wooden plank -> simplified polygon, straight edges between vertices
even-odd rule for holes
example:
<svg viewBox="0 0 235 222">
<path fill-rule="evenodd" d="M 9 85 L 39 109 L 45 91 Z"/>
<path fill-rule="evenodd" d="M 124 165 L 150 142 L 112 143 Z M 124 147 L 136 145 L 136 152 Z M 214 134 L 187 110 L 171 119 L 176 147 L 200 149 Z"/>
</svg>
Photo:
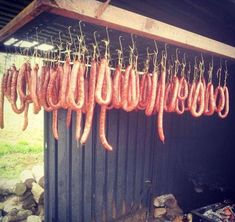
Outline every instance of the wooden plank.
<svg viewBox="0 0 235 222">
<path fill-rule="evenodd" d="M 118 160 L 117 158 L 118 163 L 117 167 L 118 167 L 117 177 L 116 204 L 116 215 L 119 216 L 123 215 L 126 211 L 126 201 L 125 196 L 126 192 L 125 187 L 126 176 L 127 152 L 126 145 L 126 141 L 128 138 L 128 127 L 129 121 L 128 114 L 122 110 L 120 110 L 119 113 L 119 124 L 118 131 L 119 136 L 118 141 L 118 156 L 117 154 Z"/>
<path fill-rule="evenodd" d="M 95 187 L 96 185 L 95 192 L 95 213 L 96 221 L 104 221 L 105 214 L 104 213 L 105 195 L 104 196 L 105 190 L 105 152 L 106 152 L 102 145 L 101 145 L 99 137 L 99 122 L 100 106 L 97 106 L 96 112 L 97 114 L 97 118 L 96 122 L 93 123 L 97 125 L 97 132 L 96 130 L 97 135 L 96 150 L 96 158 L 95 162 L 96 164 L 95 168 L 96 172 L 95 171 L 96 177 L 96 182 Z"/>
<path fill-rule="evenodd" d="M 207 52 L 215 54 L 226 57 L 235 58 L 235 47 L 230 46 L 226 44 L 216 41 L 198 34 L 181 29 L 153 19 L 116 7 L 109 5 L 105 11 L 100 17 L 101 18 L 96 18 L 96 12 L 102 3 L 95 1 L 71 0 L 68 5 L 68 2 L 64 0 L 56 0 L 52 3 L 48 3 L 51 5 L 50 13 L 51 12 L 75 19 L 78 19 L 122 31 L 139 35 L 144 37 L 161 41 L 178 46 L 195 50 L 200 51 Z"/>
<path fill-rule="evenodd" d="M 131 112 L 133 113 L 128 113 L 129 117 L 128 139 L 127 156 L 128 156 L 127 163 L 126 175 L 127 173 L 126 189 L 127 193 L 126 194 L 126 201 L 127 213 L 131 209 L 134 203 L 133 201 L 134 197 L 135 185 L 134 180 L 135 168 L 134 170 L 135 163 L 136 149 L 135 145 L 136 129 L 138 127 L 137 124 L 137 112 Z"/>
<path fill-rule="evenodd" d="M 72 195 L 71 200 L 71 206 L 72 210 L 71 214 L 72 221 L 82 221 L 81 217 L 82 215 L 82 188 L 82 147 L 77 142 L 74 138 L 75 138 L 75 134 L 76 132 L 75 128 L 76 122 L 76 115 L 74 111 L 72 114 L 72 152 L 72 172 L 71 191 Z"/>
<path fill-rule="evenodd" d="M 139 127 L 138 132 L 136 137 L 137 143 L 137 151 L 136 164 L 137 162 L 136 169 L 136 173 L 135 182 L 136 186 L 135 195 L 135 200 L 136 204 L 141 204 L 141 200 L 143 197 L 143 183 L 144 185 L 142 173 L 144 168 L 144 161 L 143 157 L 145 156 L 145 148 L 144 144 L 146 136 L 145 134 L 146 130 L 146 118 L 147 118 L 143 112 L 138 112 L 138 125 Z"/>
<path fill-rule="evenodd" d="M 60 221 L 70 221 L 69 209 L 70 207 L 70 201 L 68 197 L 69 191 L 68 182 L 70 174 L 69 173 L 69 162 L 70 148 L 68 145 L 68 130 L 66 126 L 66 122 L 64 121 L 66 118 L 66 110 L 59 110 L 58 113 L 58 131 L 59 135 L 58 146 L 58 167 L 57 165 L 58 173 L 58 217 Z"/>
<path fill-rule="evenodd" d="M 58 204 L 57 198 L 58 196 L 57 187 L 57 143 L 54 138 L 52 134 L 52 113 L 45 112 L 44 115 L 44 156 L 45 178 L 45 200 L 51 200 L 49 201 L 45 201 L 45 220 L 48 221 L 57 221 L 57 202 Z"/>
<path fill-rule="evenodd" d="M 115 186 L 115 175 L 117 171 L 116 164 L 117 148 L 116 144 L 118 132 L 118 111 L 116 110 L 110 110 L 112 111 L 108 111 L 107 125 L 108 129 L 107 133 L 108 141 L 113 147 L 113 151 L 112 152 L 108 152 L 107 159 L 107 204 L 106 202 L 107 208 L 106 206 L 107 212 L 107 221 L 112 221 L 110 220 L 114 219 L 115 213 L 115 206 L 116 208 L 115 201 L 115 194 L 116 190 L 114 186 Z"/>
<path fill-rule="evenodd" d="M 69 5 L 67 0 L 54 0 L 53 2 L 48 0 L 35 0 L 19 14 L 7 25 L 0 31 L 0 41 L 2 41 L 11 35 L 17 30 L 37 16 L 43 11 L 47 11 L 75 19 L 77 19 L 104 26 L 118 30 L 139 35 L 147 38 L 161 41 L 178 46 L 195 50 L 214 54 L 235 59 L 235 47 L 219 42 L 195 33 L 184 30 L 150 18 L 109 5 L 103 14 L 98 19 L 96 16 L 97 9 L 101 6 L 102 3 L 97 1 L 91 0 L 86 1 L 80 0 L 69 0 Z"/>
<path fill-rule="evenodd" d="M 83 205 L 84 207 L 83 212 L 84 216 L 83 221 L 92 221 L 91 217 L 92 193 L 92 137 L 93 131 L 91 130 L 89 137 L 85 146 L 82 146 L 81 148 L 84 153 L 83 157 L 84 159 L 84 177 L 83 181 L 84 185 L 84 190 L 83 195 L 84 193 L 83 201 Z M 84 121 L 85 123 L 85 119 L 84 117 Z"/>
</svg>

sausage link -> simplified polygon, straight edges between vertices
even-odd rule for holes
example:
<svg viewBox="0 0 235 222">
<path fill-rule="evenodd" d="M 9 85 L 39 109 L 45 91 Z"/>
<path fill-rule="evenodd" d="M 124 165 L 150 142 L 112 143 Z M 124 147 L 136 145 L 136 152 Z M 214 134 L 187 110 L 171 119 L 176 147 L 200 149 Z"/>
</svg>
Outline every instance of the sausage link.
<svg viewBox="0 0 235 222">
<path fill-rule="evenodd" d="M 30 94 L 33 102 L 34 110 L 34 114 L 37 114 L 40 110 L 41 109 L 38 98 L 37 94 L 38 76 L 38 71 L 39 67 L 38 64 L 36 64 L 31 73 L 30 90 Z"/>
<path fill-rule="evenodd" d="M 29 103 L 31 102 L 27 101 L 25 103 L 24 117 L 24 121 L 22 130 L 25 131 L 27 129 L 28 123 L 28 115 Z"/>
<path fill-rule="evenodd" d="M 93 120 L 94 109 L 95 105 L 95 92 L 97 73 L 97 63 L 96 61 L 92 61 L 91 66 L 90 74 L 89 87 L 89 91 L 88 104 L 87 108 L 85 124 L 83 133 L 80 140 L 81 144 L 85 144 L 90 133 Z"/>
<path fill-rule="evenodd" d="M 11 106 L 14 112 L 18 114 L 22 113 L 23 112 L 25 108 L 25 104 L 24 100 L 20 97 L 19 97 L 21 105 L 20 104 L 20 108 L 17 107 L 17 96 L 18 98 L 17 91 L 17 83 L 18 71 L 15 69 L 14 69 L 12 78 L 11 87 Z"/>
<path fill-rule="evenodd" d="M 52 111 L 52 128 L 53 134 L 55 139 L 58 140 L 59 136 L 58 135 L 58 121 L 57 123 L 58 119 L 58 109 L 57 111 L 56 109 Z"/>
<path fill-rule="evenodd" d="M 69 128 L 71 123 L 72 113 L 72 111 L 69 107 L 67 110 L 66 121 L 66 127 Z"/>
<path fill-rule="evenodd" d="M 63 72 L 59 73 L 61 74 L 61 86 L 60 90 L 59 95 L 60 106 L 65 109 L 68 107 L 67 101 L 68 87 L 68 83 L 70 79 L 71 69 L 70 62 L 71 61 L 67 58 L 64 64 L 63 68 Z"/>
<path fill-rule="evenodd" d="M 121 85 L 122 81 L 121 82 L 122 73 L 120 67 L 118 66 L 115 70 L 113 81 L 113 88 L 112 101 L 114 108 L 118 109 L 121 108 L 122 104 L 121 94 L 122 84 Z"/>
<path fill-rule="evenodd" d="M 59 71 L 59 67 L 56 69 L 51 68 L 49 71 L 49 76 L 50 76 L 47 88 L 46 94 L 46 98 L 49 105 L 52 109 L 57 109 L 61 108 L 61 100 L 60 102 L 58 98 L 58 100 L 55 104 L 54 101 L 56 100 L 52 97 L 58 97 L 58 93 L 56 89 L 56 79 L 59 78 L 59 72 L 63 70 L 60 69 Z M 46 106 L 46 101 L 44 103 Z M 47 76 L 46 77 L 47 79 Z M 43 92 L 44 94 L 44 91 Z"/>
<path fill-rule="evenodd" d="M 106 138 L 106 135 L 105 131 L 106 127 L 106 107 L 107 106 L 103 105 L 102 104 L 100 112 L 99 129 L 99 134 L 101 143 L 106 150 L 111 151 L 112 151 L 113 148 L 112 147 L 108 142 Z"/>
<path fill-rule="evenodd" d="M 108 65 L 108 63 L 106 59 L 102 59 L 101 62 L 98 73 L 97 81 L 96 90 L 95 94 L 96 102 L 101 105 L 107 105 L 111 102 L 112 96 L 112 82 L 110 69 Z M 107 93 L 105 97 L 106 98 L 102 98 L 102 90 L 104 83 L 105 80 L 107 85 L 106 89 Z"/>
<path fill-rule="evenodd" d="M 204 96 L 205 96 L 204 87 L 203 83 L 200 80 L 197 84 L 194 96 L 192 103 L 191 110 L 190 110 L 192 115 L 195 117 L 198 117 L 202 115 L 204 111 L 204 101 L 205 103 Z M 198 102 L 199 100 L 199 110 L 197 106 Z"/>
<path fill-rule="evenodd" d="M 79 110 L 77 110 L 76 113 L 76 130 L 75 137 L 77 141 L 79 141 L 81 134 L 81 127 L 82 113 L 81 109 Z"/>
<path fill-rule="evenodd" d="M 178 98 L 177 97 L 175 110 L 177 114 L 182 115 L 184 113 L 185 109 L 185 100 L 181 100 Z"/>
<path fill-rule="evenodd" d="M 224 113 L 222 113 L 222 110 L 218 112 L 219 117 L 223 119 L 226 118 L 229 112 L 229 92 L 227 86 L 224 86 L 223 89 L 225 97 L 225 106 Z"/>
<path fill-rule="evenodd" d="M 204 115 L 210 116 L 214 114 L 215 108 L 215 103 L 214 92 L 214 88 L 212 83 L 208 83 L 205 94 L 205 102 Z"/>
<path fill-rule="evenodd" d="M 183 77 L 182 76 L 179 82 L 178 97 L 179 100 L 186 100 L 188 96 L 189 92 L 189 89 L 187 80 Z"/>
<path fill-rule="evenodd" d="M 161 88 L 160 92 L 159 105 L 158 117 L 157 119 L 158 133 L 161 141 L 164 143 L 165 139 L 163 127 L 163 120 L 164 108 L 165 92 L 166 73 L 166 69 L 163 65 L 162 67 L 162 71 L 160 81 Z"/>
<path fill-rule="evenodd" d="M 215 109 L 217 112 L 221 112 L 224 108 L 225 104 L 225 97 L 223 88 L 220 86 L 218 86 L 215 91 Z M 218 105 L 217 103 L 218 101 Z"/>
<path fill-rule="evenodd" d="M 157 90 L 158 78 L 158 74 L 156 70 L 153 74 L 152 80 L 152 84 L 150 96 L 150 98 L 149 96 L 150 100 L 146 107 L 145 114 L 148 116 L 152 115 L 154 109 L 156 98 Z"/>
<path fill-rule="evenodd" d="M 175 110 L 176 101 L 178 96 L 179 82 L 179 80 L 177 76 L 174 76 L 172 83 L 172 85 L 171 90 L 172 90 L 171 94 L 170 103 L 168 109 L 169 112 L 174 112 Z"/>
</svg>

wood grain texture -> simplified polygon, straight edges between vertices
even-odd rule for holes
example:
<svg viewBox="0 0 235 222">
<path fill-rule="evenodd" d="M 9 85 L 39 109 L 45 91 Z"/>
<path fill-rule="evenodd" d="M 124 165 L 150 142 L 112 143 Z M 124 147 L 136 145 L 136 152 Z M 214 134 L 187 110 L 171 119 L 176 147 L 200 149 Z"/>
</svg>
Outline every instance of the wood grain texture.
<svg viewBox="0 0 235 222">
<path fill-rule="evenodd" d="M 96 18 L 96 11 L 100 8 L 102 3 L 97 1 L 91 0 L 84 1 L 82 0 L 70 0 L 69 2 L 64 0 L 56 0 L 52 1 L 46 0 L 36 0 L 27 7 L 6 26 L 0 31 L 0 41 L 2 41 L 11 35 L 42 12 L 46 11 L 74 19 L 78 19 L 98 25 L 104 26 L 118 30 L 139 35 L 147 38 L 161 41 L 178 46 L 195 50 L 209 53 L 231 58 L 235 59 L 235 47 L 219 42 L 195 33 L 191 32 L 185 30 L 135 13 L 109 5 L 107 7 L 104 13 L 98 18 Z"/>
</svg>

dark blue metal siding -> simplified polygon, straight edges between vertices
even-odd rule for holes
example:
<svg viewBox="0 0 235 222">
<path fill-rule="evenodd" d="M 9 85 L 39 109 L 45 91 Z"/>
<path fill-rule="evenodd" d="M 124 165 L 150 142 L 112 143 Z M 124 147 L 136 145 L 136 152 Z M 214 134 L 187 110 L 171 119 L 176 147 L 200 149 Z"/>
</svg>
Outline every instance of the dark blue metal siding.
<svg viewBox="0 0 235 222">
<path fill-rule="evenodd" d="M 123 111 L 113 110 L 108 112 L 107 119 L 107 134 L 108 140 L 115 150 L 108 152 L 101 146 L 98 135 L 98 123 L 99 109 L 96 110 L 92 132 L 86 145 L 82 146 L 74 140 L 75 115 L 73 114 L 71 128 L 67 129 L 65 124 L 66 114 L 66 110 L 60 110 L 58 114 L 59 126 L 59 142 L 55 141 L 51 134 L 51 113 L 45 113 L 45 136 L 47 148 L 45 150 L 46 182 L 46 221 L 110 221 L 128 213 L 145 203 L 146 196 L 144 193 L 146 180 L 151 180 L 152 172 L 150 164 L 152 164 L 153 152 L 155 136 L 155 118 L 146 118 L 142 112 L 126 113 Z"/>
<path fill-rule="evenodd" d="M 146 117 L 143 112 L 135 112 L 127 113 L 123 111 L 114 110 L 108 111 L 107 122 L 107 131 L 108 141 L 113 145 L 114 151 L 106 152 L 100 144 L 98 134 L 98 126 L 97 119 L 99 115 L 99 107 L 96 111 L 92 131 L 86 146 L 80 146 L 74 139 L 74 128 L 75 116 L 73 116 L 71 129 L 65 129 L 66 110 L 59 111 L 59 142 L 54 140 L 51 132 L 51 113 L 45 114 L 45 140 L 47 145 L 45 151 L 46 187 L 46 218 L 48 222 L 71 222 L 111 221 L 137 208 L 142 204 L 146 204 L 147 180 L 152 181 L 152 191 L 153 195 L 168 193 L 173 193 L 182 207 L 187 211 L 216 201 L 220 198 L 224 198 L 226 193 L 219 188 L 235 192 L 234 170 L 235 162 L 235 107 L 234 103 L 235 77 L 231 70 L 235 70 L 235 65 L 229 69 L 231 74 L 228 81 L 230 92 L 230 114 L 224 121 L 217 116 L 193 118 L 188 112 L 181 116 L 173 113 L 165 113 L 164 118 L 164 125 L 166 140 L 165 145 L 160 142 L 156 133 L 156 116 Z M 204 192 L 200 194 L 196 193 L 192 182 L 193 180 L 204 186 Z"/>
</svg>

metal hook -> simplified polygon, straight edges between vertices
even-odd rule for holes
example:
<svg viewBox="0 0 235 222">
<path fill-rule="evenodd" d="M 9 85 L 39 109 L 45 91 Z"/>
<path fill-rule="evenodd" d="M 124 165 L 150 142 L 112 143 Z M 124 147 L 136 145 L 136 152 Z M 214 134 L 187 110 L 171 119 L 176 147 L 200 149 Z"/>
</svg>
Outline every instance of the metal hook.
<svg viewBox="0 0 235 222">
<path fill-rule="evenodd" d="M 119 36 L 119 41 L 120 49 L 117 49 L 118 55 L 118 64 L 121 68 L 122 67 L 123 59 L 122 54 L 123 56 L 123 49 L 121 40 L 122 36 Z"/>
<path fill-rule="evenodd" d="M 71 26 L 69 26 L 68 29 L 70 40 L 71 42 L 68 43 L 71 45 L 73 44 L 73 40 L 71 32 Z"/>
<path fill-rule="evenodd" d="M 102 40 L 103 43 L 104 41 L 105 47 L 105 58 L 109 60 L 110 60 L 110 51 L 109 47 L 110 41 L 108 32 L 108 28 L 106 27 L 107 40 Z"/>
<path fill-rule="evenodd" d="M 201 61 L 204 65 L 204 60 L 202 52 L 201 55 Z"/>
<path fill-rule="evenodd" d="M 210 62 L 209 63 L 208 76 L 208 82 L 212 82 L 212 76 L 214 63 L 213 59 L 213 55 L 212 57 L 212 61 Z"/>
<path fill-rule="evenodd" d="M 227 80 L 229 73 L 228 75 L 227 61 L 226 59 L 225 61 L 225 75 L 224 82 L 224 86 L 226 86 Z"/>
<path fill-rule="evenodd" d="M 155 49 L 156 49 L 155 53 L 158 54 L 158 46 L 156 40 L 154 40 Z"/>
<path fill-rule="evenodd" d="M 188 69 L 187 74 L 188 82 L 190 82 L 190 78 L 191 70 L 191 63 L 189 61 L 188 65 Z"/>
<path fill-rule="evenodd" d="M 100 52 L 99 47 L 96 36 L 97 31 L 96 31 L 92 34 L 94 35 L 95 45 L 96 45 L 97 53 L 98 57 L 100 57 Z"/>
<path fill-rule="evenodd" d="M 178 56 L 179 50 L 179 48 L 176 48 L 176 60 L 175 60 L 178 64 L 179 62 Z"/>
<path fill-rule="evenodd" d="M 167 53 L 167 43 L 165 43 L 165 50 L 162 51 L 162 56 L 161 63 L 164 68 L 166 67 Z"/>
<path fill-rule="evenodd" d="M 110 40 L 108 31 L 108 27 L 106 27 L 106 32 L 108 44 L 109 42 L 110 44 Z"/>
<path fill-rule="evenodd" d="M 176 48 L 176 53 L 175 66 L 175 71 L 174 75 L 177 75 L 179 69 L 179 65 L 180 63 L 178 57 L 179 50 L 180 49 Z"/>
<path fill-rule="evenodd" d="M 83 34 L 83 33 L 81 25 L 82 21 L 80 19 L 79 24 L 79 29 L 81 37 L 85 36 Z"/>
<path fill-rule="evenodd" d="M 122 36 L 119 36 L 119 41 L 120 49 L 123 55 L 123 49 L 121 40 Z"/>
</svg>

